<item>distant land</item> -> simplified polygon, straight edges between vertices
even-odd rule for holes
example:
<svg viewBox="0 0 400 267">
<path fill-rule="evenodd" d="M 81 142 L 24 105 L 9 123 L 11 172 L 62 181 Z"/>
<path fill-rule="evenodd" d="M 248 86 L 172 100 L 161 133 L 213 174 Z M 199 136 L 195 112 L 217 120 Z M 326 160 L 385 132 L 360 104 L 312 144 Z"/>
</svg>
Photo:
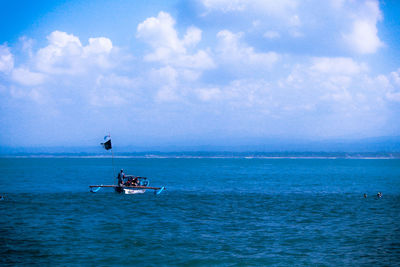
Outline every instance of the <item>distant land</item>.
<svg viewBox="0 0 400 267">
<path fill-rule="evenodd" d="M 400 158 L 400 137 L 375 137 L 377 138 L 331 140 L 310 141 L 308 140 L 281 140 L 277 139 L 261 140 L 257 140 L 248 145 L 236 145 L 232 144 L 216 145 L 178 145 L 136 146 L 130 145 L 124 146 L 112 144 L 115 156 L 120 157 L 272 157 L 297 157 L 301 158 L 305 157 L 352 158 Z M 111 156 L 109 151 L 104 150 L 100 145 L 96 146 L 66 146 L 38 147 L 14 147 L 0 146 L 0 156 L 79 156 L 86 157 L 93 156 L 104 157 Z"/>
</svg>

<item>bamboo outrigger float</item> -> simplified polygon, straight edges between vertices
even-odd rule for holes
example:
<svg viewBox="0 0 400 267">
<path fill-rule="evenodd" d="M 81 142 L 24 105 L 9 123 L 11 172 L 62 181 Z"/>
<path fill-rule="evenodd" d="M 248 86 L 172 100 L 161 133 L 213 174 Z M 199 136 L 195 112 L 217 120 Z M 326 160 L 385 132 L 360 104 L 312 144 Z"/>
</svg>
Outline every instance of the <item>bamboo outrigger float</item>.
<svg viewBox="0 0 400 267">
<path fill-rule="evenodd" d="M 160 194 L 166 187 L 149 187 L 149 181 L 146 177 L 142 177 L 130 175 L 124 175 L 121 169 L 121 173 L 118 176 L 117 185 L 89 185 L 90 191 L 94 193 L 98 191 L 102 188 L 114 188 L 115 192 L 119 193 L 130 194 L 140 194 L 145 193 L 147 189 L 154 190 L 154 194 Z M 112 154 L 112 158 L 113 174 L 115 174 L 114 162 L 113 157 L 112 147 L 110 134 L 104 137 L 105 142 L 100 144 L 107 150 L 111 150 Z M 125 183 L 124 179 L 128 180 Z"/>
</svg>

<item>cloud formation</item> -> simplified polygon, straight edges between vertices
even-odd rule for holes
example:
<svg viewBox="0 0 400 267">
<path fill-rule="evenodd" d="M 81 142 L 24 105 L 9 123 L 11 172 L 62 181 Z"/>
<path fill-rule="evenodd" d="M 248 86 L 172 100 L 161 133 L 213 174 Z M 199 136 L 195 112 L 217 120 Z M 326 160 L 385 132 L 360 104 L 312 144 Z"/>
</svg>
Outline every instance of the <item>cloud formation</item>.
<svg viewBox="0 0 400 267">
<path fill-rule="evenodd" d="M 276 16 L 279 16 L 285 14 L 289 11 L 296 9 L 297 5 L 297 1 L 291 0 L 282 0 L 280 1 L 266 0 L 208 0 L 200 0 L 206 9 L 227 12 L 238 11 L 243 12 L 247 11 L 256 12 L 261 12 Z"/>
<path fill-rule="evenodd" d="M 6 46 L 1 46 L 1 63 L 2 71 L 6 73 L 5 80 L 8 81 L 9 96 L 16 99 L 29 99 L 37 103 L 53 106 L 57 101 L 59 106 L 70 105 L 84 101 L 84 105 L 94 106 L 98 107 L 119 105 L 125 102 L 122 95 L 128 83 L 133 89 L 136 85 L 128 82 L 129 78 L 108 73 L 115 70 L 127 55 L 121 55 L 109 38 L 101 37 L 89 38 L 87 45 L 83 45 L 78 36 L 59 31 L 55 31 L 47 36 L 47 45 L 35 51 L 32 47 L 32 39 L 21 38 L 22 46 L 22 53 L 25 57 L 25 61 L 19 62 L 14 61 L 14 56 Z M 113 84 L 105 81 L 113 80 Z"/>
<path fill-rule="evenodd" d="M 0 45 L 0 72 L 8 73 L 9 72 L 13 69 L 14 65 L 14 58 L 9 49 L 6 45 Z"/>
<path fill-rule="evenodd" d="M 353 75 L 361 72 L 367 70 L 367 65 L 363 63 L 359 63 L 355 61 L 351 58 L 338 57 L 334 58 L 324 57 L 313 58 L 313 64 L 310 70 L 322 73 Z"/>
<path fill-rule="evenodd" d="M 89 67 L 110 68 L 112 64 L 109 59 L 109 56 L 113 47 L 110 39 L 104 37 L 94 38 L 89 38 L 89 44 L 85 46 L 82 45 L 78 37 L 64 32 L 54 31 L 47 38 L 49 44 L 45 47 L 40 49 L 35 56 L 35 64 L 37 69 L 44 73 L 55 74 L 77 74 L 85 72 Z"/>
<path fill-rule="evenodd" d="M 259 53 L 255 52 L 253 47 L 247 45 L 240 40 L 242 37 L 242 33 L 235 34 L 227 30 L 223 30 L 217 33 L 218 44 L 217 45 L 216 50 L 219 55 L 220 59 L 224 62 L 228 64 L 233 64 L 237 66 L 249 65 L 255 67 L 264 67 L 268 68 L 272 67 L 274 63 L 278 62 L 279 55 L 274 52 Z"/>
<path fill-rule="evenodd" d="M 31 70 L 24 68 L 15 68 L 12 73 L 12 80 L 22 85 L 29 86 L 33 86 L 42 84 L 45 80 L 45 75 L 41 73 L 29 71 Z"/>
<path fill-rule="evenodd" d="M 191 47 L 195 47 L 200 42 L 202 31 L 195 27 L 188 28 L 183 38 L 180 39 L 175 28 L 175 20 L 167 13 L 163 12 L 159 12 L 158 16 L 149 18 L 138 25 L 137 30 L 137 37 L 150 45 L 154 51 L 144 56 L 146 61 L 150 61 L 159 62 L 165 65 L 168 65 L 185 68 L 200 70 L 212 68 L 215 65 L 212 59 L 206 51 L 200 49 L 191 53 L 189 51 Z"/>
<path fill-rule="evenodd" d="M 387 69 L 370 54 L 384 53 L 384 41 L 379 38 L 379 23 L 383 22 L 383 15 L 378 2 L 336 1 L 321 2 L 285 1 L 220 1 L 202 0 L 203 9 L 197 11 L 197 19 L 189 22 L 163 11 L 155 11 L 153 16 L 141 19 L 130 34 L 136 38 L 121 48 L 116 46 L 119 42 L 104 35 L 84 40 L 73 32 L 53 31 L 47 37 L 21 38 L 20 43 L 12 46 L 6 44 L 0 45 L 0 95 L 10 117 L 14 112 L 21 117 L 37 116 L 30 119 L 32 129 L 41 117 L 46 117 L 48 125 L 63 127 L 60 122 L 80 122 L 81 128 L 88 121 L 93 121 L 93 129 L 99 125 L 114 125 L 121 133 L 142 134 L 130 131 L 133 124 L 160 135 L 182 133 L 206 133 L 200 129 L 211 128 L 220 134 L 227 132 L 239 135 L 275 136 L 280 134 L 325 137 L 346 136 L 363 134 L 373 136 L 392 131 L 399 121 L 397 113 L 400 101 L 400 68 Z M 23 110 L 15 110 L 15 106 L 24 106 Z M 10 123 L 9 128 L 18 127 Z"/>
<path fill-rule="evenodd" d="M 382 20 L 382 15 L 377 2 L 375 1 L 366 1 L 363 6 L 360 7 L 359 13 L 354 15 L 354 19 L 351 29 L 349 33 L 343 35 L 343 39 L 350 47 L 354 52 L 362 54 L 366 54 L 375 53 L 379 48 L 383 46 L 383 42 L 379 39 L 378 34 L 377 23 Z"/>
<path fill-rule="evenodd" d="M 215 63 L 208 51 L 195 48 L 201 40 L 202 32 L 200 29 L 193 26 L 188 28 L 183 38 L 179 38 L 177 30 L 175 28 L 175 20 L 167 12 L 159 12 L 158 17 L 150 17 L 138 25 L 137 30 L 137 38 L 147 43 L 152 47 L 153 51 L 144 56 L 144 60 L 150 62 L 158 63 L 157 69 L 151 69 L 150 76 L 153 80 L 160 81 L 155 83 L 159 88 L 155 98 L 158 101 L 173 101 L 179 99 L 182 90 L 178 90 L 178 86 L 185 86 L 185 82 L 192 82 L 198 79 L 204 70 L 215 68 Z"/>
</svg>

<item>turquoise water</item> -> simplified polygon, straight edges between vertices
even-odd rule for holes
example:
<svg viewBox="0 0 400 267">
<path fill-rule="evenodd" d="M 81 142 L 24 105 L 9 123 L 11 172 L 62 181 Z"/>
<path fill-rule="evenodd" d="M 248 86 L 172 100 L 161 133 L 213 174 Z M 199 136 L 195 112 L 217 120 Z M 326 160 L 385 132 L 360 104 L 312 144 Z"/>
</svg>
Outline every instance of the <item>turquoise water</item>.
<svg viewBox="0 0 400 267">
<path fill-rule="evenodd" d="M 6 196 L 0 203 L 0 264 L 11 265 L 33 264 L 42 265 L 91 265 L 96 266 L 125 265 L 224 265 L 266 266 L 315 265 L 326 266 L 349 265 L 399 265 L 400 251 L 400 160 L 342 159 L 147 159 L 115 158 L 116 169 L 124 168 L 126 173 L 149 177 L 151 186 L 166 186 L 167 190 L 156 196 L 150 192 L 140 195 L 119 195 L 108 189 L 101 190 L 97 193 L 89 193 L 88 184 L 109 184 L 113 182 L 111 160 L 103 158 L 1 158 L 0 163 L 0 192 Z M 384 194 L 380 200 L 374 197 L 379 190 Z M 367 199 L 362 198 L 364 193 L 368 194 Z"/>
</svg>

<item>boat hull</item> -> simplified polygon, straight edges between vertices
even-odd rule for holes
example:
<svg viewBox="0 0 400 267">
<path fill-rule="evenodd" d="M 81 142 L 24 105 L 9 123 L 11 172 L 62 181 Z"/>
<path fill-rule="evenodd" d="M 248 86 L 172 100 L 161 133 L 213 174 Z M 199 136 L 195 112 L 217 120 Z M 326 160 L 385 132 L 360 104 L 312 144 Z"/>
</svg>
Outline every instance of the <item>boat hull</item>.
<svg viewBox="0 0 400 267">
<path fill-rule="evenodd" d="M 123 189 L 123 193 L 126 194 L 141 194 L 145 193 L 146 190 L 144 189 Z"/>
<path fill-rule="evenodd" d="M 125 194 L 142 194 L 146 192 L 146 189 L 138 189 L 118 187 L 115 187 L 115 191 L 118 193 Z"/>
</svg>

